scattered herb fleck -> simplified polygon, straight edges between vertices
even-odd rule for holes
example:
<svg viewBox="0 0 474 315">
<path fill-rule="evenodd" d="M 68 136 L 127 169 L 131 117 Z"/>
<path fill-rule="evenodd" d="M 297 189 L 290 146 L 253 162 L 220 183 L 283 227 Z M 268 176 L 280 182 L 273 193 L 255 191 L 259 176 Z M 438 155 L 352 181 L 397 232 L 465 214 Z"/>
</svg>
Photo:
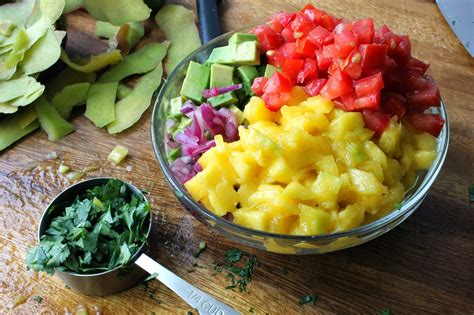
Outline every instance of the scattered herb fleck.
<svg viewBox="0 0 474 315">
<path fill-rule="evenodd" d="M 150 274 L 144 281 L 145 282 L 151 281 L 151 280 L 155 279 L 158 275 L 159 274 L 155 272 L 155 273 Z"/>
<path fill-rule="evenodd" d="M 381 315 L 391 315 L 392 313 L 389 309 L 385 309 L 383 310 L 378 314 Z"/>
<path fill-rule="evenodd" d="M 198 248 L 198 250 L 192 255 L 196 258 L 200 258 L 199 257 L 203 251 L 207 248 L 207 245 L 205 241 L 200 241 Z"/>
<path fill-rule="evenodd" d="M 35 296 L 31 299 L 40 304 L 41 304 L 43 300 L 44 299 L 40 296 Z"/>
<path fill-rule="evenodd" d="M 202 269 L 206 269 L 206 267 L 198 264 L 199 263 L 195 263 L 194 265 L 193 263 L 193 267 Z"/>
<path fill-rule="evenodd" d="M 27 267 L 37 271 L 43 271 L 53 274 L 56 270 L 87 274 L 105 271 L 125 266 L 146 240 L 147 236 L 147 222 L 151 207 L 144 199 L 133 194 L 125 184 L 118 180 L 110 180 L 104 185 L 95 187 L 86 191 L 83 195 L 77 196 L 71 205 L 57 205 L 61 209 L 51 207 L 50 211 L 59 211 L 59 215 L 53 218 L 48 228 L 42 237 L 39 245 L 29 250 L 26 259 Z"/>
<path fill-rule="evenodd" d="M 188 310 L 187 315 L 193 315 L 193 312 L 189 311 Z"/>
<path fill-rule="evenodd" d="M 252 308 L 253 307 L 249 308 L 248 312 L 250 313 L 254 313 L 254 309 Z"/>
<path fill-rule="evenodd" d="M 288 275 L 288 271 L 287 267 L 283 267 L 282 270 L 282 274 L 284 275 Z"/>
<path fill-rule="evenodd" d="M 155 295 L 158 289 L 152 288 L 149 286 L 149 282 L 144 282 L 141 284 L 143 287 L 145 292 L 151 300 L 152 299 L 155 303 L 160 304 L 161 304 L 161 302 Z"/>
<path fill-rule="evenodd" d="M 225 270 L 229 272 L 226 276 L 230 284 L 225 289 L 233 289 L 238 287 L 240 292 L 247 292 L 247 285 L 251 282 L 252 278 L 252 274 L 255 266 L 258 266 L 258 261 L 255 255 L 250 254 L 242 251 L 236 248 L 229 249 L 224 255 L 225 263 L 213 263 L 213 269 L 217 274 Z"/>
<path fill-rule="evenodd" d="M 319 298 L 315 295 L 313 294 L 309 294 L 304 296 L 299 300 L 299 304 L 302 305 L 308 304 L 312 304 L 314 305 L 317 298 Z"/>
<path fill-rule="evenodd" d="M 394 210 L 400 210 L 402 206 L 401 203 L 395 203 L 394 208 Z"/>
<path fill-rule="evenodd" d="M 468 189 L 469 196 L 469 200 L 470 202 L 474 202 L 474 184 L 472 187 L 471 185 Z"/>
</svg>

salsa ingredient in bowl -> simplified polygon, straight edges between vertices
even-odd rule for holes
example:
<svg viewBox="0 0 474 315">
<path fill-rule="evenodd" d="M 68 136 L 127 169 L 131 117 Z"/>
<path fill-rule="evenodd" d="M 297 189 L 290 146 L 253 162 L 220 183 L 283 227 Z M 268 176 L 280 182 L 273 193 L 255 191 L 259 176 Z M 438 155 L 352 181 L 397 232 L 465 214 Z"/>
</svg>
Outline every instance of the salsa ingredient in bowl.
<svg viewBox="0 0 474 315">
<path fill-rule="evenodd" d="M 151 208 L 148 202 L 135 194 L 122 182 L 118 180 L 110 180 L 107 184 L 88 190 L 82 195 L 76 197 L 70 205 L 56 205 L 63 210 L 51 208 L 49 213 L 59 211 L 59 215 L 53 218 L 49 226 L 41 237 L 40 244 L 29 250 L 26 259 L 27 266 L 36 271 L 44 271 L 54 275 L 55 270 L 60 271 L 84 274 L 92 274 L 110 270 L 127 265 L 130 259 L 146 241 L 148 228 L 146 224 L 150 217 Z"/>
<path fill-rule="evenodd" d="M 167 152 L 172 172 L 194 198 L 214 213 L 238 224 L 254 229 L 282 234 L 315 235 L 348 230 L 378 219 L 399 208 L 407 192 L 416 181 L 420 171 L 428 169 L 435 158 L 438 137 L 445 123 L 441 116 L 427 111 L 432 107 L 440 107 L 440 97 L 437 85 L 426 72 L 429 65 L 411 56 L 409 36 L 395 34 L 386 25 L 375 31 L 372 19 L 349 21 L 336 18 L 310 5 L 295 13 L 278 13 L 267 24 L 255 27 L 250 33 L 234 33 L 226 46 L 214 48 L 205 64 L 190 61 L 179 96 L 169 102 L 167 126 Z"/>
</svg>

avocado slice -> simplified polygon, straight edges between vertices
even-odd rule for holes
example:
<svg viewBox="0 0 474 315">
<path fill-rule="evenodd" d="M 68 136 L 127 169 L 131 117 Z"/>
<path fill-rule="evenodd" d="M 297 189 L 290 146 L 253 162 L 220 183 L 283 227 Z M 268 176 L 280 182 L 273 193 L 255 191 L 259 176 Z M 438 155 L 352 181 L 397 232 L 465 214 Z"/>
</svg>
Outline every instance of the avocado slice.
<svg viewBox="0 0 474 315">
<path fill-rule="evenodd" d="M 259 72 L 255 66 L 250 66 L 244 65 L 246 66 L 241 66 L 237 68 L 237 72 L 239 76 L 242 81 L 245 92 L 248 95 L 252 95 L 251 87 L 252 83 L 255 78 L 255 77 L 259 76 Z"/>
<path fill-rule="evenodd" d="M 170 100 L 170 106 L 169 117 L 178 118 L 181 116 L 182 116 L 181 109 L 184 102 L 184 100 L 182 96 L 179 96 Z"/>
<path fill-rule="evenodd" d="M 232 35 L 228 42 L 230 44 L 238 44 L 243 42 L 252 41 L 257 41 L 257 36 L 253 34 L 245 33 L 234 33 L 236 34 Z"/>
<path fill-rule="evenodd" d="M 228 86 L 233 84 L 233 77 L 234 67 L 220 64 L 213 64 L 211 65 L 210 80 L 210 87 L 223 87 Z"/>
<path fill-rule="evenodd" d="M 175 141 L 176 139 L 175 137 L 177 133 L 181 132 L 192 123 L 192 119 L 191 119 L 187 117 L 183 117 L 176 128 L 172 133 L 172 137 Z"/>
<path fill-rule="evenodd" d="M 244 120 L 243 116 L 243 112 L 239 108 L 232 104 L 227 108 L 230 110 L 235 114 L 237 122 L 238 125 L 242 124 L 243 120 Z"/>
<path fill-rule="evenodd" d="M 220 107 L 239 102 L 235 94 L 236 93 L 230 92 L 226 92 L 228 93 L 221 94 L 217 96 L 209 98 L 207 101 L 214 107 Z"/>
<path fill-rule="evenodd" d="M 260 65 L 260 52 L 257 41 L 251 41 L 249 42 L 244 42 L 236 44 L 231 44 L 227 46 L 220 47 L 213 49 L 213 50 L 208 60 L 208 63 L 234 64 L 237 65 Z"/>
<path fill-rule="evenodd" d="M 180 94 L 184 97 L 188 98 L 200 103 L 204 101 L 202 94 L 204 89 L 208 88 L 210 75 L 210 69 L 205 66 L 193 61 L 192 60 L 189 64 Z"/>
</svg>

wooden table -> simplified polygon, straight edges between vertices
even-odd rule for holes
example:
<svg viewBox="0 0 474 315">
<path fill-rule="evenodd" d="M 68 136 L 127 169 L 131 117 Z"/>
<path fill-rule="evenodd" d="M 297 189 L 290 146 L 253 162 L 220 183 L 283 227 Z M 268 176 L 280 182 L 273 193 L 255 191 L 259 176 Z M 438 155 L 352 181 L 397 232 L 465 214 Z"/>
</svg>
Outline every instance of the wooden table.
<svg viewBox="0 0 474 315">
<path fill-rule="evenodd" d="M 299 257 L 266 253 L 241 246 L 211 232 L 187 213 L 176 200 L 164 179 L 153 154 L 149 134 L 150 110 L 134 128 L 118 136 L 112 136 L 95 127 L 83 117 L 74 118 L 76 132 L 56 143 L 50 143 L 43 132 L 36 132 L 0 155 L 0 313 L 30 314 L 35 313 L 62 313 L 67 309 L 73 312 L 79 304 L 85 305 L 92 314 L 95 307 L 108 314 L 151 314 L 184 314 L 191 309 L 173 293 L 155 280 L 149 286 L 156 291 L 152 299 L 141 285 L 118 295 L 102 298 L 88 297 L 71 291 L 57 278 L 25 270 L 24 260 L 27 248 L 35 243 L 38 220 L 47 203 L 70 183 L 56 172 L 61 160 L 78 170 L 97 165 L 100 169 L 88 172 L 87 177 L 114 176 L 128 180 L 150 191 L 159 231 L 151 245 L 158 250 L 157 258 L 183 278 L 231 305 L 243 313 L 271 314 L 322 313 L 353 313 L 376 314 L 387 308 L 394 314 L 435 313 L 470 314 L 474 313 L 474 204 L 469 203 L 467 188 L 474 183 L 474 61 L 462 47 L 442 17 L 433 1 L 423 0 L 320 0 L 317 4 L 336 15 L 352 18 L 374 17 L 377 24 L 388 23 L 396 32 L 410 34 L 415 55 L 431 63 L 430 73 L 437 79 L 450 116 L 451 134 L 450 149 L 443 169 L 424 203 L 404 224 L 389 233 L 364 245 L 330 254 Z M 226 0 L 221 5 L 222 28 L 227 31 L 262 22 L 265 17 L 280 10 L 297 10 L 305 4 L 307 0 L 265 1 Z M 227 283 L 223 274 L 213 275 L 211 263 L 222 260 L 224 251 L 235 246 L 257 255 L 261 264 L 256 271 L 248 294 L 223 289 Z M 106 160 L 106 156 L 117 143 L 130 148 L 130 156 L 121 167 L 113 167 Z M 87 33 L 93 32 L 93 25 L 79 12 L 70 17 L 71 27 L 82 30 L 76 39 L 85 42 L 91 38 Z M 298 306 L 299 297 L 311 293 L 320 296 L 314 305 Z M 196 260 L 192 255 L 201 239 L 210 247 Z M 72 45 L 70 49 L 94 51 L 92 46 Z M 59 160 L 43 160 L 52 151 L 59 153 Z M 35 302 L 31 297 L 42 296 L 42 303 Z M 192 268 L 195 262 L 208 268 Z M 31 169 L 34 161 L 40 164 Z M 192 1 L 181 1 L 191 6 Z"/>
</svg>

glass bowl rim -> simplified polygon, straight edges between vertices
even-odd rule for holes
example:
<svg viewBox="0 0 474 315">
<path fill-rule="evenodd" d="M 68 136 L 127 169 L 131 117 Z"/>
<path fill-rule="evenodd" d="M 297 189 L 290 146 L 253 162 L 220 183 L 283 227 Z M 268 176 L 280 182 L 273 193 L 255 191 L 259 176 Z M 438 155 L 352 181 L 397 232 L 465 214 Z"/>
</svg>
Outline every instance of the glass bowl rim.
<svg viewBox="0 0 474 315">
<path fill-rule="evenodd" d="M 436 157 L 416 191 L 402 201 L 400 208 L 381 218 L 372 222 L 346 231 L 315 235 L 300 235 L 280 234 L 252 229 L 231 222 L 215 214 L 193 199 L 182 184 L 174 176 L 167 161 L 166 152 L 162 152 L 159 147 L 160 140 L 156 137 L 158 128 L 160 105 L 163 101 L 167 88 L 175 79 L 179 74 L 183 67 L 193 60 L 196 55 L 211 48 L 222 40 L 227 39 L 234 33 L 247 31 L 252 27 L 246 27 L 239 30 L 228 32 L 217 37 L 205 44 L 200 46 L 178 64 L 162 85 L 155 102 L 152 114 L 151 125 L 150 129 L 154 154 L 158 161 L 161 170 L 178 199 L 183 198 L 189 206 L 190 205 L 208 220 L 212 220 L 217 226 L 222 226 L 238 234 L 244 234 L 264 238 L 271 238 L 281 240 L 304 242 L 329 241 L 344 237 L 352 237 L 377 231 L 395 221 L 417 206 L 418 202 L 423 199 L 439 174 L 447 154 L 449 143 L 450 134 L 448 116 L 442 99 L 438 110 L 445 122 L 437 141 Z M 181 204 L 184 201 L 179 200 Z"/>
</svg>

